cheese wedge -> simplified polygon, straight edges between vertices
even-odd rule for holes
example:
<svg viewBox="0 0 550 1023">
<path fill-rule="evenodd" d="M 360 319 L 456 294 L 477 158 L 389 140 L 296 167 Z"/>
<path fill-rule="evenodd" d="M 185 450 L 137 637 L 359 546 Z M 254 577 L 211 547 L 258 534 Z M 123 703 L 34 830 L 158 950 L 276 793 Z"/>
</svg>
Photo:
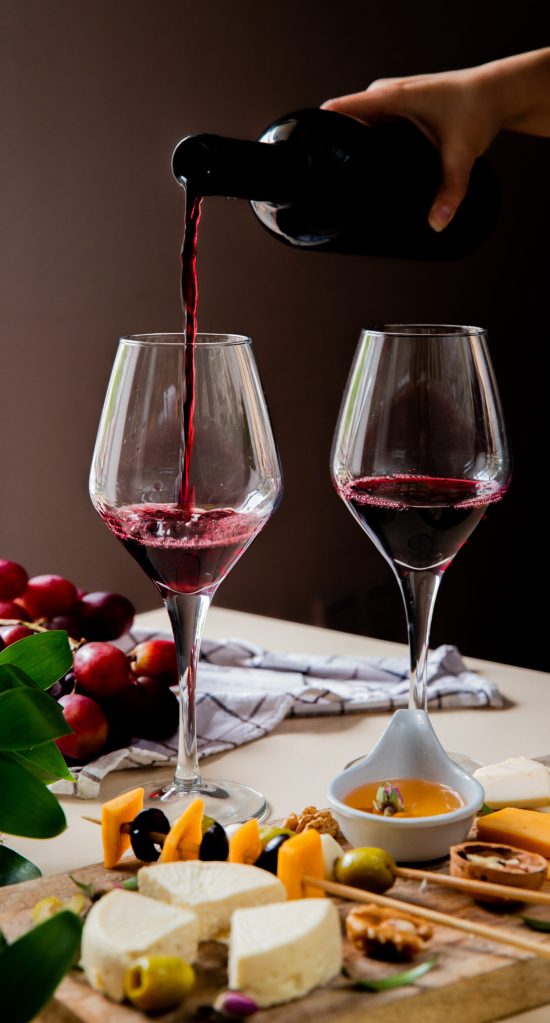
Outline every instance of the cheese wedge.
<svg viewBox="0 0 550 1023">
<path fill-rule="evenodd" d="M 495 764 L 480 768 L 474 772 L 474 776 L 483 786 L 486 804 L 495 810 L 505 807 L 532 808 L 550 805 L 550 771 L 542 764 L 524 757 L 517 757 Z"/>
<path fill-rule="evenodd" d="M 179 956 L 189 962 L 196 960 L 198 939 L 198 918 L 190 911 L 169 906 L 139 894 L 116 889 L 103 897 L 91 907 L 85 922 L 82 939 L 81 964 L 91 986 L 119 1003 L 124 999 L 124 977 L 126 969 L 140 956 L 154 954 Z"/>
<path fill-rule="evenodd" d="M 260 1007 L 266 1007 L 304 996 L 314 988 L 327 983 L 340 972 L 342 965 L 342 940 L 338 913 L 333 903 L 328 900 L 306 899 L 279 904 L 237 910 L 232 917 L 229 958 L 229 987 L 253 998 Z"/>
<path fill-rule="evenodd" d="M 508 844 L 523 849 L 540 854 L 548 859 L 550 855 L 550 816 L 533 810 L 509 807 L 479 818 L 477 826 L 477 839 L 483 841 Z"/>
<path fill-rule="evenodd" d="M 267 871 L 246 864 L 211 861 L 188 861 L 184 862 L 162 863 L 141 868 L 138 873 L 139 891 L 150 897 L 181 907 L 191 909 L 199 917 L 199 941 L 209 940 L 229 929 L 232 913 L 239 908 L 283 901 L 286 897 L 285 889 L 281 882 Z"/>
</svg>

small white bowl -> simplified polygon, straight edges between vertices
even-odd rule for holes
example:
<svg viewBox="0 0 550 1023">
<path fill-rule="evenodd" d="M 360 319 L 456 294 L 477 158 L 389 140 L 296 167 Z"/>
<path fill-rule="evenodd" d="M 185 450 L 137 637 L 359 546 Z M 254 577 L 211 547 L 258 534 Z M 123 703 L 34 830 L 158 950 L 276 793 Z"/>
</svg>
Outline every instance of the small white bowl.
<svg viewBox="0 0 550 1023">
<path fill-rule="evenodd" d="M 399 863 L 425 862 L 448 855 L 449 847 L 466 839 L 476 814 L 484 802 L 483 788 L 477 781 L 451 760 L 439 742 L 427 714 L 423 710 L 397 710 L 381 738 L 371 753 L 336 776 L 329 787 L 328 798 L 334 814 L 345 837 L 353 847 L 373 846 L 383 848 Z M 464 806 L 454 811 L 428 817 L 404 818 L 376 815 L 350 807 L 344 801 L 352 790 L 371 781 L 383 781 L 406 777 L 434 781 L 454 789 L 464 799 Z"/>
</svg>

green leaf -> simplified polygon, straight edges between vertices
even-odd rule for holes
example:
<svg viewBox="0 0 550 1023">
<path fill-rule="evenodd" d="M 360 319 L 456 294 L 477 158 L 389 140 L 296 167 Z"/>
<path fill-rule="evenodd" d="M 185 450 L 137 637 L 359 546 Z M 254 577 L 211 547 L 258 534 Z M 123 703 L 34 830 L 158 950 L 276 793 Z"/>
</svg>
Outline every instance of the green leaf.
<svg viewBox="0 0 550 1023">
<path fill-rule="evenodd" d="M 5 754 L 18 763 L 46 785 L 60 779 L 71 781 L 75 780 L 57 746 L 52 741 L 32 749 L 13 751 Z"/>
<path fill-rule="evenodd" d="M 20 765 L 0 754 L 0 829 L 11 834 L 34 838 L 51 838 L 66 829 L 66 820 L 62 808 L 53 794 L 37 779 Z"/>
<path fill-rule="evenodd" d="M 25 750 L 44 743 L 63 735 L 69 734 L 73 731 L 66 723 L 61 709 L 55 700 L 46 693 L 23 688 L 17 688 L 0 694 L 0 750 Z"/>
<path fill-rule="evenodd" d="M 436 964 L 439 956 L 435 955 L 414 967 L 387 977 L 378 979 L 359 979 L 353 978 L 354 982 L 353 987 L 360 990 L 381 991 L 394 989 L 399 987 L 413 984 L 421 977 L 431 970 Z"/>
<path fill-rule="evenodd" d="M 19 667 L 42 689 L 47 689 L 52 685 L 72 668 L 72 655 L 66 631 L 53 630 L 25 638 L 15 643 L 10 645 L 0 652 L 0 665 L 9 664 Z"/>
<path fill-rule="evenodd" d="M 526 916 L 521 916 L 522 921 L 526 924 L 526 926 L 533 930 L 543 932 L 550 932 L 550 920 L 541 918 L 537 918 Z"/>
<path fill-rule="evenodd" d="M 82 923 L 75 913 L 64 910 L 32 929 L 7 947 L 0 957 L 0 986 L 2 1010 L 2 1018 L 11 1023 L 30 1023 L 50 999 L 61 980 L 74 963 L 79 951 L 82 929 Z"/>
<path fill-rule="evenodd" d="M 0 931 L 0 954 L 8 947 L 8 943 L 6 938 L 2 931 Z"/>
<path fill-rule="evenodd" d="M 21 882 L 35 879 L 42 876 L 41 871 L 31 862 L 14 851 L 4 846 L 0 845 L 0 886 L 5 886 Z"/>
<path fill-rule="evenodd" d="M 484 803 L 478 812 L 478 816 L 483 816 L 491 814 L 495 811 L 485 803 Z"/>
<path fill-rule="evenodd" d="M 69 874 L 69 878 L 82 893 L 93 902 L 96 898 L 97 892 L 98 891 L 95 883 L 91 883 L 81 882 L 71 874 Z"/>
<path fill-rule="evenodd" d="M 0 693 L 8 690 L 27 687 L 34 689 L 39 689 L 36 685 L 25 673 L 22 669 L 14 665 L 0 665 Z"/>
</svg>

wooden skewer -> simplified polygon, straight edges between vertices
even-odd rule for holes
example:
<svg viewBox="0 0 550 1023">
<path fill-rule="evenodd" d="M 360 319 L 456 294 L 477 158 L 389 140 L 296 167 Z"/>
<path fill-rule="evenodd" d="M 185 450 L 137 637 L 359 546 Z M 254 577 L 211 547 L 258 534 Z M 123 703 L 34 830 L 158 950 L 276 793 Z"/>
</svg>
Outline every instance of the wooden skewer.
<svg viewBox="0 0 550 1023">
<path fill-rule="evenodd" d="M 462 891 L 473 896 L 497 896 L 509 901 L 520 901 L 528 903 L 550 906 L 550 893 L 494 883 L 455 877 L 451 875 L 412 868 L 393 867 L 393 872 L 396 877 L 421 881 L 425 880 L 440 886 Z M 149 836 L 153 842 L 162 846 L 166 837 L 163 833 L 150 832 Z M 83 815 L 82 819 L 97 825 L 101 825 L 101 820 Z M 121 832 L 127 834 L 131 832 L 131 823 L 121 824 Z"/>
<path fill-rule="evenodd" d="M 508 885 L 456 877 L 451 875 L 412 868 L 394 867 L 393 872 L 396 877 L 421 881 L 425 880 L 440 886 L 463 891 L 474 896 L 497 896 L 512 901 L 519 901 L 544 905 L 550 905 L 550 893 Z"/>
<path fill-rule="evenodd" d="M 166 834 L 151 831 L 153 832 L 148 832 L 148 836 L 153 842 L 162 846 L 166 838 Z M 123 834 L 131 834 L 132 825 L 130 821 L 122 824 L 119 831 Z M 101 826 L 101 820 L 83 815 L 82 819 L 94 824 Z"/>
<path fill-rule="evenodd" d="M 465 919 L 415 905 L 411 903 L 329 881 L 322 880 L 305 875 L 302 879 L 304 883 L 318 888 L 332 895 L 356 902 L 370 903 L 406 913 L 441 925 L 450 927 L 492 941 L 513 946 L 543 958 L 550 959 L 550 944 L 538 943 L 509 932 L 501 931 L 489 926 L 469 921 Z"/>
</svg>

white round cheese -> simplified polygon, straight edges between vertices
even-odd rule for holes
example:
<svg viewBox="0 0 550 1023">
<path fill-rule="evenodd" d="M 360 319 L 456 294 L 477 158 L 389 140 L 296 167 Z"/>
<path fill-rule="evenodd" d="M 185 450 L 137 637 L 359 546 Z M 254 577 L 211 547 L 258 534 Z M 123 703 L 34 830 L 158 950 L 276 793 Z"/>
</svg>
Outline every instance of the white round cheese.
<svg viewBox="0 0 550 1023">
<path fill-rule="evenodd" d="M 334 904 L 326 898 L 313 898 L 247 909 L 237 910 L 233 915 L 231 927 L 229 962 L 229 987 L 252 997 L 261 1008 L 288 1001 L 305 995 L 317 986 L 327 983 L 340 972 L 342 965 L 342 942 L 339 916 Z"/>
<path fill-rule="evenodd" d="M 198 919 L 193 912 L 164 904 L 140 894 L 115 889 L 103 897 L 91 907 L 84 925 L 82 940 L 81 965 L 91 986 L 119 1003 L 124 997 L 124 975 L 127 968 L 141 955 L 176 955 L 191 963 L 196 959 L 198 940 Z"/>
</svg>

